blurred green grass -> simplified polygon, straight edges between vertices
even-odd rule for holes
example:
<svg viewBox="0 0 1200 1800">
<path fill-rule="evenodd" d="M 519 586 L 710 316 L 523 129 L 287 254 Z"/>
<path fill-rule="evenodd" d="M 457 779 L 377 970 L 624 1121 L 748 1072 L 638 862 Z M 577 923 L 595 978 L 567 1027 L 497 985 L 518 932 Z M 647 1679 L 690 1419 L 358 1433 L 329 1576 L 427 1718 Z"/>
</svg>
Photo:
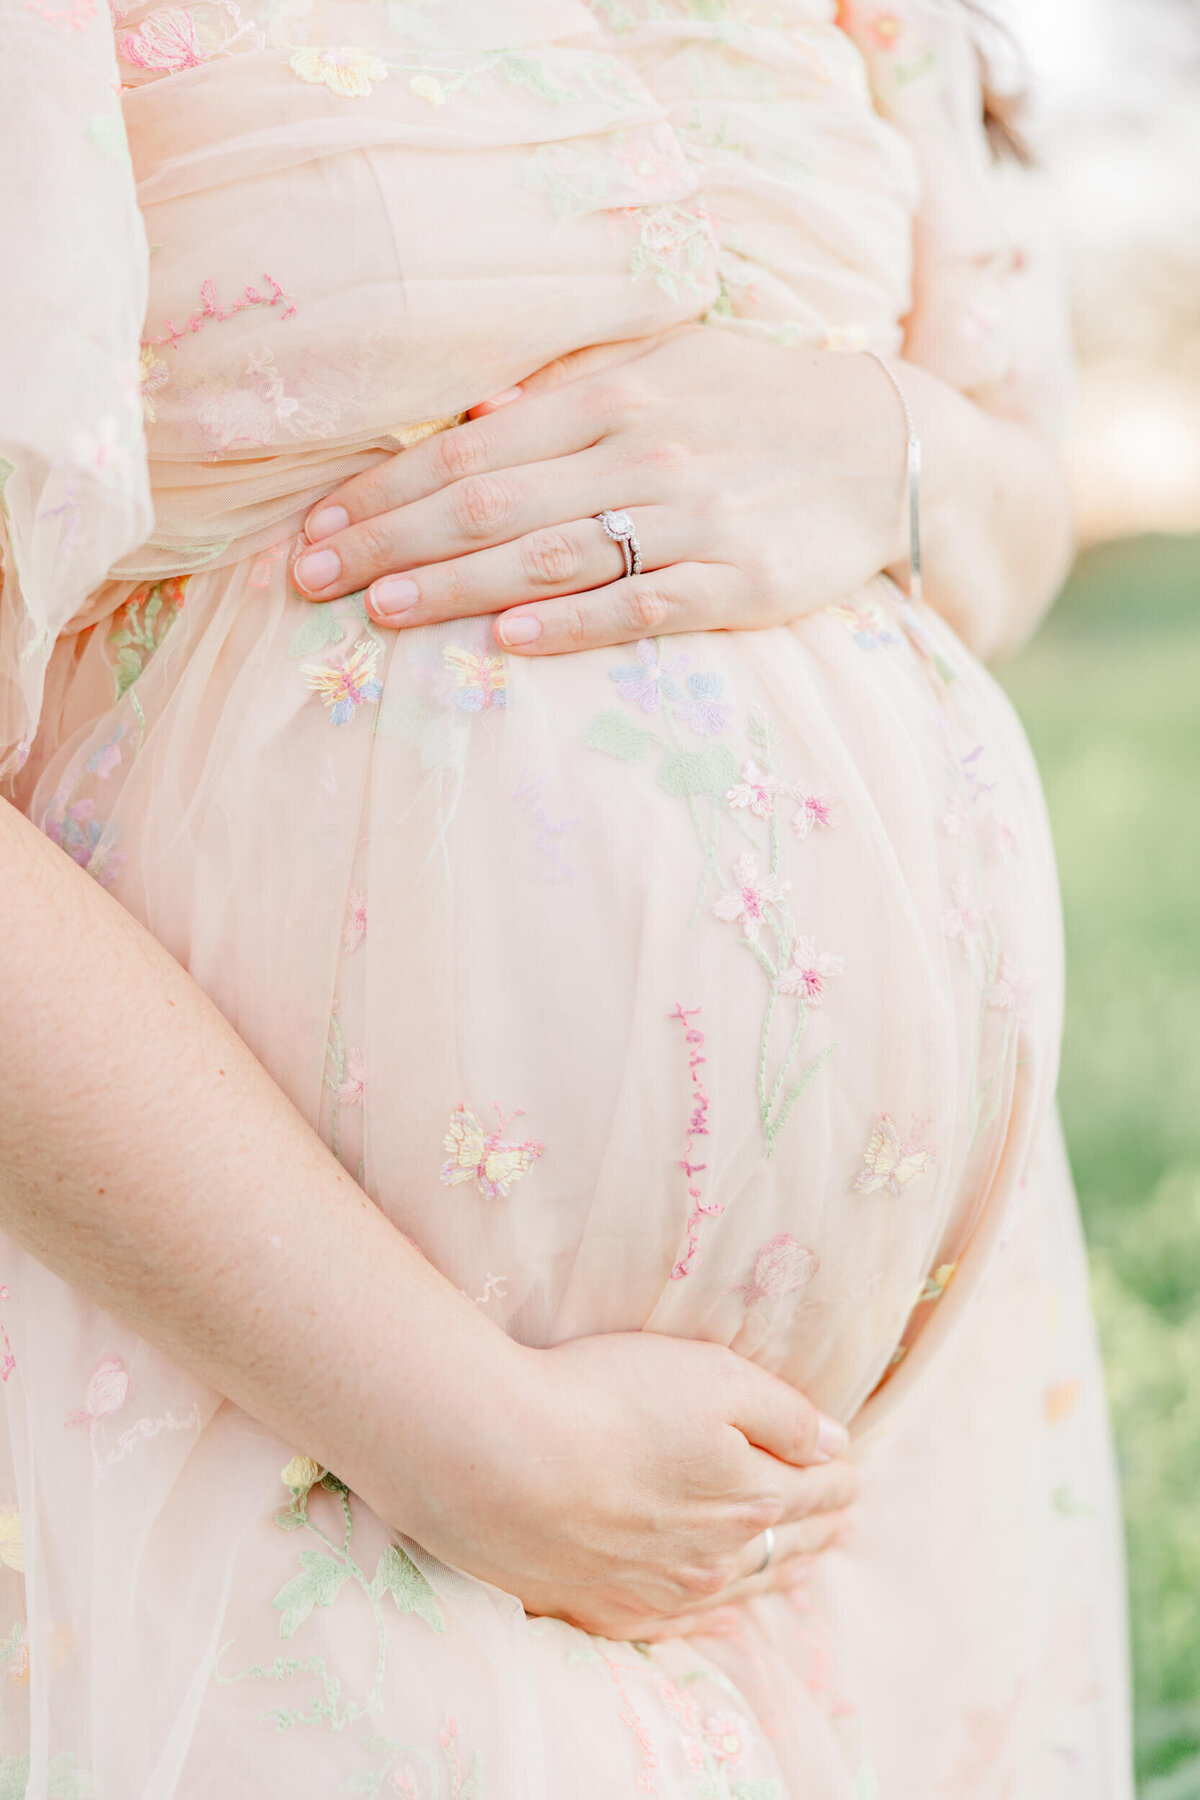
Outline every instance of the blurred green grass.
<svg viewBox="0 0 1200 1800">
<path fill-rule="evenodd" d="M 1104 545 L 1082 556 L 1055 610 L 1034 643 L 1001 674 L 1031 737 L 1042 772 L 1055 834 L 1066 919 L 1068 999 L 1060 1100 L 1088 1238 L 1123 1482 L 1129 1551 L 1139 1779 L 1141 1800 L 1200 1800 L 1200 538 L 1151 537 Z"/>
</svg>

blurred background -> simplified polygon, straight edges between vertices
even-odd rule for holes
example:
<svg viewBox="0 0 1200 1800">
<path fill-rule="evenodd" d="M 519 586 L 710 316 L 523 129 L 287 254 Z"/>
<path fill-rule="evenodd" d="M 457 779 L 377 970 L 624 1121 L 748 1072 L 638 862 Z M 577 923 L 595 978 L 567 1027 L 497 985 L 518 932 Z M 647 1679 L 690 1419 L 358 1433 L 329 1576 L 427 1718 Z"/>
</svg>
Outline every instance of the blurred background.
<svg viewBox="0 0 1200 1800">
<path fill-rule="evenodd" d="M 1081 372 L 1072 465 L 1081 553 L 1062 597 L 1034 643 L 1001 673 L 1039 756 L 1055 831 L 1066 910 L 1069 1006 L 1060 1099 L 1087 1230 L 1124 1486 L 1129 1545 L 1140 1800 L 1200 1799 L 1200 0 L 993 0 L 1024 51 L 1031 94 L 1029 133 L 1068 258 Z"/>
</svg>

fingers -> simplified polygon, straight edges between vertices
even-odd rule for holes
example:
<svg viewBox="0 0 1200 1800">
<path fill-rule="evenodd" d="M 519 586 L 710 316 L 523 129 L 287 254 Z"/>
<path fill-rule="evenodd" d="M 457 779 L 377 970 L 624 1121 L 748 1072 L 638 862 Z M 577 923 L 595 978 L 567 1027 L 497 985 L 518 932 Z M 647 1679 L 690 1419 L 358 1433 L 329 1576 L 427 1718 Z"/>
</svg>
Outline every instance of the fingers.
<svg viewBox="0 0 1200 1800">
<path fill-rule="evenodd" d="M 738 1427 L 750 1443 L 790 1464 L 821 1463 L 843 1455 L 849 1446 L 849 1435 L 843 1425 L 819 1412 L 808 1399 L 786 1383 L 747 1361 L 743 1363 L 729 1422 Z"/>
<path fill-rule="evenodd" d="M 311 599 L 331 599 L 369 587 L 376 579 L 500 545 L 535 531 L 588 517 L 597 512 L 620 483 L 602 450 L 586 450 L 554 460 L 475 475 L 393 510 L 372 516 L 302 550 L 292 572 L 295 585 Z"/>
<path fill-rule="evenodd" d="M 746 613 L 745 577 L 727 564 L 682 562 L 616 581 L 588 593 L 579 593 L 501 613 L 494 632 L 502 647 L 535 654 L 553 654 L 621 644 L 657 634 L 725 628 L 741 612 Z M 664 550 L 655 545 L 654 558 L 667 557 L 667 535 L 664 530 Z M 647 509 L 635 509 L 634 518 L 644 516 Z"/>
<path fill-rule="evenodd" d="M 838 1511 L 853 1503 L 860 1491 L 860 1476 L 856 1463 L 844 1457 L 798 1469 L 757 1452 L 763 1498 L 770 1495 L 776 1509 L 774 1522 L 778 1528 L 816 1516 Z"/>
<path fill-rule="evenodd" d="M 373 618 L 384 626 L 412 626 L 496 612 L 522 601 L 539 599 L 544 595 L 581 595 L 623 578 L 626 558 L 619 544 L 609 538 L 597 520 L 588 517 L 534 531 L 521 538 L 465 556 L 381 578 L 368 589 L 367 606 Z M 669 559 L 678 547 L 678 531 L 667 508 L 639 508 L 630 513 L 641 545 L 654 564 Z"/>
<path fill-rule="evenodd" d="M 352 478 L 325 498 L 308 514 L 303 531 L 309 544 L 330 544 L 351 526 L 374 519 L 459 483 L 494 471 L 566 456 L 587 447 L 598 436 L 586 414 L 577 406 L 567 406 L 553 393 L 532 401 L 520 389 L 507 392 L 527 402 L 519 406 L 508 402 L 506 394 L 495 397 L 485 415 L 431 436 Z"/>
</svg>

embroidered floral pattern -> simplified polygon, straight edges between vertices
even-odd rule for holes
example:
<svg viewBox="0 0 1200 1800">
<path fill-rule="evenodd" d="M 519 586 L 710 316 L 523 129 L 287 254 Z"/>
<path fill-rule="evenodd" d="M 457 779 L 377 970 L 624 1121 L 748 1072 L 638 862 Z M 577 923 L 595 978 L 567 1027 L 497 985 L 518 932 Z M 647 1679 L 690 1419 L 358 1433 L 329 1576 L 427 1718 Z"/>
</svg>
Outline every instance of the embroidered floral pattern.
<svg viewBox="0 0 1200 1800">
<path fill-rule="evenodd" d="M 107 649 L 114 658 L 116 696 L 119 700 L 142 673 L 150 659 L 161 646 L 183 607 L 189 576 L 177 576 L 138 586 L 112 616 L 107 633 Z"/>
<path fill-rule="evenodd" d="M 329 1470 L 310 1483 L 312 1459 L 298 1456 L 282 1472 L 291 1493 L 290 1506 L 275 1516 L 274 1523 L 280 1530 L 306 1533 L 317 1546 L 299 1552 L 300 1572 L 284 1583 L 271 1602 L 279 1617 L 279 1637 L 286 1642 L 296 1636 L 316 1609 L 332 1607 L 347 1584 L 355 1585 L 366 1599 L 374 1625 L 377 1647 L 373 1685 L 364 1699 L 344 1699 L 345 1683 L 329 1671 L 322 1657 L 314 1655 L 301 1660 L 280 1658 L 269 1669 L 255 1663 L 233 1675 L 213 1675 L 219 1686 L 248 1680 L 284 1681 L 304 1672 L 316 1676 L 319 1688 L 301 1711 L 284 1706 L 271 1707 L 263 1716 L 281 1731 L 301 1725 L 323 1725 L 337 1732 L 380 1711 L 387 1672 L 390 1641 L 384 1606 L 389 1599 L 399 1615 L 413 1615 L 439 1634 L 446 1626 L 437 1594 L 409 1556 L 396 1544 L 385 1545 L 372 1575 L 367 1573 L 353 1553 L 354 1522 L 349 1489 Z M 323 1505 L 335 1504 L 340 1528 L 336 1536 L 324 1529 L 311 1510 L 317 1496 Z"/>
<path fill-rule="evenodd" d="M 854 1190 L 867 1193 L 885 1190 L 893 1197 L 899 1197 L 905 1189 L 924 1174 L 937 1154 L 935 1146 L 902 1142 L 891 1115 L 883 1114 L 873 1128 L 864 1157 L 864 1166 L 854 1182 Z"/>
<path fill-rule="evenodd" d="M 382 685 L 375 673 L 380 654 L 380 644 L 368 637 L 361 637 L 329 665 L 303 665 L 301 672 L 307 686 L 322 697 L 334 725 L 341 726 L 352 721 L 362 706 L 378 704 L 382 694 Z"/>
<path fill-rule="evenodd" d="M 356 888 L 349 896 L 342 940 L 343 948 L 347 954 L 352 954 L 358 947 L 364 938 L 367 928 L 367 902 L 365 894 Z"/>
<path fill-rule="evenodd" d="M 734 863 L 733 873 L 736 886 L 717 900 L 713 909 L 715 918 L 725 921 L 739 921 L 744 938 L 756 944 L 762 926 L 768 922 L 768 908 L 779 904 L 789 889 L 790 883 L 779 880 L 772 872 L 760 875 L 756 856 L 746 851 Z"/>
<path fill-rule="evenodd" d="M 107 885 L 115 879 L 124 863 L 124 853 L 116 848 L 119 838 L 119 828 L 99 821 L 94 817 L 95 803 L 90 797 L 72 799 L 73 788 L 69 784 L 65 791 L 60 788 L 40 823 L 44 833 L 102 885 Z"/>
<path fill-rule="evenodd" d="M 306 83 L 325 86 L 343 98 L 365 98 L 388 77 L 388 66 L 380 57 L 365 49 L 354 47 L 297 50 L 290 59 L 289 65 L 293 73 Z"/>
<path fill-rule="evenodd" d="M 0 1564 L 18 1573 L 24 1573 L 25 1565 L 20 1513 L 14 1508 L 0 1508 Z"/>
<path fill-rule="evenodd" d="M 452 679 L 454 704 L 462 711 L 475 714 L 492 706 L 504 708 L 507 698 L 505 665 L 502 657 L 488 654 L 477 654 L 456 645 L 447 645 L 443 651 L 444 666 Z"/>
<path fill-rule="evenodd" d="M 610 679 L 617 687 L 622 699 L 648 714 L 659 713 L 666 699 L 678 697 L 682 692 L 675 677 L 687 668 L 689 659 L 686 655 L 665 655 L 661 640 L 641 640 L 634 647 L 637 664 L 610 670 Z"/>
<path fill-rule="evenodd" d="M 447 1158 L 438 1177 L 444 1185 L 452 1186 L 473 1180 L 478 1191 L 489 1199 L 507 1198 L 513 1186 L 526 1175 L 543 1152 L 544 1146 L 540 1140 L 506 1141 L 503 1135 L 518 1113 L 506 1120 L 497 1105 L 498 1130 L 489 1134 L 471 1108 L 464 1104 L 455 1109 L 443 1143 Z"/>
<path fill-rule="evenodd" d="M 827 606 L 823 609 L 828 615 L 842 623 L 862 649 L 869 650 L 899 644 L 902 640 L 890 623 L 882 606 L 877 601 L 868 601 L 857 607 L 840 603 Z"/>
<path fill-rule="evenodd" d="M 816 1253 L 789 1233 L 780 1233 L 767 1240 L 758 1250 L 748 1281 L 736 1290 L 743 1294 L 745 1307 L 749 1310 L 766 1301 L 778 1299 L 807 1286 L 819 1271 L 820 1263 Z"/>
<path fill-rule="evenodd" d="M 824 998 L 825 986 L 828 980 L 843 975 L 842 957 L 816 951 L 812 938 L 802 936 L 797 938 L 793 949 L 791 962 L 779 979 L 779 993 L 802 996 L 807 1006 L 822 1006 Z"/>
<path fill-rule="evenodd" d="M 671 1016 L 682 1024 L 689 1053 L 689 1071 L 693 1094 L 685 1154 L 678 1165 L 686 1177 L 690 1208 L 686 1229 L 687 1243 L 684 1255 L 674 1263 L 671 1274 L 674 1280 L 685 1278 L 701 1260 L 698 1235 L 701 1218 L 721 1215 L 725 1209 L 722 1203 L 705 1203 L 700 1177 L 706 1172 L 707 1164 L 698 1164 L 691 1161 L 695 1152 L 694 1139 L 709 1135 L 708 1115 L 710 1099 L 700 1072 L 707 1059 L 700 1053 L 706 1041 L 704 1032 L 690 1022 L 699 1016 L 700 1008 L 685 1010 L 678 1002 Z"/>
<path fill-rule="evenodd" d="M 780 834 L 774 796 L 786 788 L 777 765 L 777 734 L 762 716 L 752 712 L 747 727 L 749 754 L 740 765 L 718 734 L 697 731 L 700 747 L 689 746 L 678 731 L 679 723 L 714 725 L 715 719 L 696 720 L 686 707 L 678 678 L 687 668 L 687 654 L 667 654 L 661 641 L 636 645 L 637 662 L 609 672 L 628 705 L 661 723 L 662 730 L 643 728 L 621 712 L 603 712 L 590 726 L 583 741 L 592 749 L 630 764 L 640 762 L 653 750 L 659 751 L 658 784 L 666 793 L 686 801 L 704 858 L 693 923 L 700 919 L 710 882 L 720 879 L 722 839 L 734 825 L 743 843 L 748 837 L 755 848 L 741 848 L 727 865 L 730 884 L 716 899 L 711 912 L 721 922 L 734 923 L 767 982 L 757 1079 L 760 1116 L 768 1155 L 808 1084 L 837 1046 L 830 1044 L 796 1077 L 792 1073 L 805 1028 L 810 994 L 823 998 L 826 981 L 840 971 L 806 948 L 796 963 L 797 935 L 787 901 L 790 884 L 780 873 Z M 711 689 L 693 697 L 712 702 Z M 731 720 L 733 705 L 719 702 Z"/>
<path fill-rule="evenodd" d="M 130 1378 L 120 1358 L 109 1357 L 101 1360 L 94 1369 L 89 1380 L 83 1409 L 69 1415 L 65 1421 L 67 1425 L 93 1424 L 101 1418 L 117 1411 L 125 1404 L 130 1388 Z"/>
<path fill-rule="evenodd" d="M 685 694 L 677 703 L 675 709 L 677 718 L 699 736 L 720 734 L 729 725 L 732 714 L 730 706 L 720 698 L 723 687 L 723 677 L 713 673 L 694 672 L 687 677 Z"/>
<path fill-rule="evenodd" d="M 547 777 L 532 777 L 524 769 L 513 795 L 514 802 L 532 818 L 538 828 L 534 840 L 535 846 L 548 861 L 553 884 L 572 881 L 577 871 L 564 854 L 563 847 L 567 834 L 577 829 L 578 821 L 574 819 L 555 819 L 542 799 Z"/>
<path fill-rule="evenodd" d="M 798 839 L 802 842 L 814 831 L 824 831 L 832 828 L 836 822 L 837 810 L 832 800 L 825 793 L 807 792 L 797 785 L 793 791 L 799 803 L 797 811 L 792 815 L 792 825 Z"/>
</svg>

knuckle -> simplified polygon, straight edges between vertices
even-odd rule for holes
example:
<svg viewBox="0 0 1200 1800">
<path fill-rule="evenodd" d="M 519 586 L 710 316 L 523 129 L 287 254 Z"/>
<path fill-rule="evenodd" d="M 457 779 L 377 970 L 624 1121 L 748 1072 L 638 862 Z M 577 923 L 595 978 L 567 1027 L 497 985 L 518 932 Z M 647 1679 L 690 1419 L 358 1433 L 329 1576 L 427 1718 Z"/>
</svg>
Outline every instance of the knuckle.
<svg viewBox="0 0 1200 1800">
<path fill-rule="evenodd" d="M 377 570 L 384 568 L 392 560 L 393 550 L 390 533 L 382 518 L 372 518 L 361 523 L 351 531 L 347 548 L 351 554 L 343 556 L 343 560 L 353 566 Z"/>
<path fill-rule="evenodd" d="M 541 584 L 567 583 L 577 578 L 582 573 L 582 555 L 579 545 L 566 532 L 558 530 L 542 530 L 531 535 L 525 542 L 522 549 L 522 564 L 525 575 L 534 582 Z"/>
<path fill-rule="evenodd" d="M 503 523 L 511 508 L 511 497 L 505 484 L 494 477 L 486 476 L 474 476 L 461 482 L 451 490 L 454 517 L 461 530 L 468 535 L 485 536 L 497 530 Z"/>
<path fill-rule="evenodd" d="M 743 1503 L 738 1513 L 738 1523 L 747 1539 L 751 1539 L 779 1522 L 783 1511 L 782 1497 L 774 1495 L 762 1495 Z"/>
<path fill-rule="evenodd" d="M 583 609 L 578 601 L 570 601 L 556 611 L 556 620 L 561 636 L 566 643 L 578 647 L 582 646 L 588 641 L 588 628 Z"/>
<path fill-rule="evenodd" d="M 639 414 L 644 410 L 646 398 L 643 382 L 625 370 L 607 372 L 596 379 L 588 397 L 589 407 L 597 421 L 609 431 Z"/>
<path fill-rule="evenodd" d="M 438 435 L 431 444 L 430 455 L 434 473 L 444 485 L 466 478 L 475 473 L 485 464 L 488 452 L 488 441 L 485 433 L 477 429 L 469 430 L 462 427 Z"/>
<path fill-rule="evenodd" d="M 652 632 L 659 631 L 672 610 L 672 599 L 660 586 L 639 586 L 634 589 L 632 597 L 633 622 L 641 630 Z"/>
<path fill-rule="evenodd" d="M 656 441 L 642 449 L 638 455 L 637 460 L 644 469 L 658 472 L 679 470 L 689 459 L 689 452 L 683 445 L 675 441 Z"/>
<path fill-rule="evenodd" d="M 469 584 L 464 573 L 462 564 L 456 561 L 449 561 L 437 567 L 434 585 L 438 607 L 457 614 L 467 609 L 470 602 Z"/>
<path fill-rule="evenodd" d="M 732 1576 L 722 1563 L 703 1567 L 687 1567 L 678 1574 L 678 1585 L 686 1592 L 701 1598 L 712 1598 L 730 1583 Z"/>
</svg>

